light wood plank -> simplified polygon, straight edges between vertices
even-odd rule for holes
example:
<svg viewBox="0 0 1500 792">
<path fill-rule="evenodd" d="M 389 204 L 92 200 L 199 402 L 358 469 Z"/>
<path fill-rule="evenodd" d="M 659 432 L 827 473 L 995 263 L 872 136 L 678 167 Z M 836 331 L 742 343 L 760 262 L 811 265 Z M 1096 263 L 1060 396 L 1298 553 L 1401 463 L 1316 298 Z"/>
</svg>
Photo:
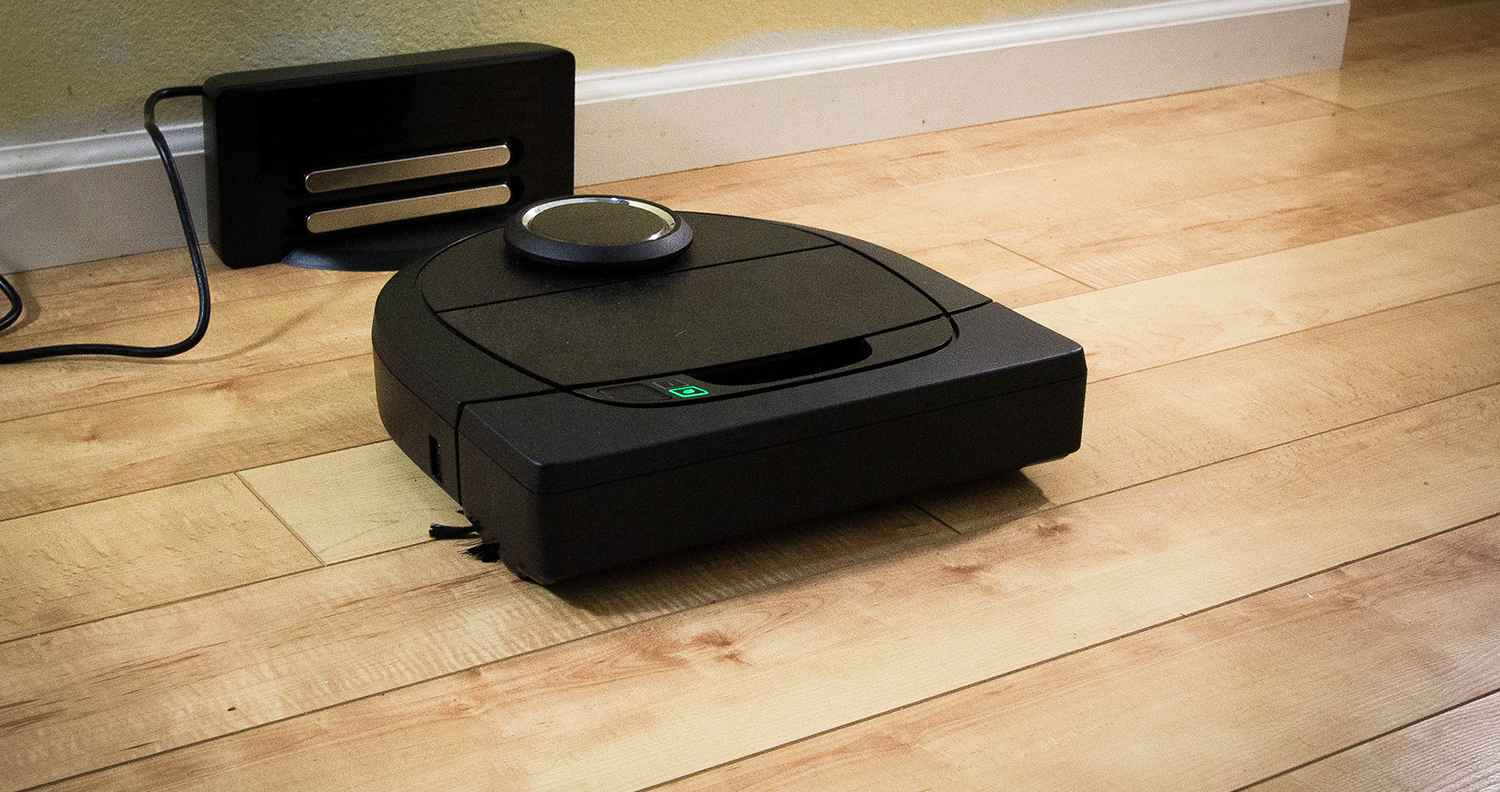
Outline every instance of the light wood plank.
<svg viewBox="0 0 1500 792">
<path fill-rule="evenodd" d="M 1381 17 L 1351 19 L 1342 64 L 1343 69 L 1370 61 L 1404 59 L 1426 56 L 1451 50 L 1480 47 L 1500 43 L 1500 3 L 1491 0 L 1417 10 Z"/>
<path fill-rule="evenodd" d="M 877 562 L 774 591 L 663 618 L 116 767 L 60 785 L 58 789 L 160 788 L 321 789 L 449 788 L 482 785 L 537 789 L 640 789 L 894 709 L 1485 516 L 1500 508 L 1500 387 L 1494 387 L 1037 515 L 953 547 Z M 446 751 L 452 745 L 482 745 L 484 750 Z"/>
<path fill-rule="evenodd" d="M 1483 698 L 1283 775 L 1249 787 L 1256 792 L 1332 792 L 1385 789 L 1407 792 L 1476 792 L 1500 788 L 1500 693 L 1493 693 Z M 1461 607 L 1472 608 L 1474 603 L 1464 603 Z"/>
<path fill-rule="evenodd" d="M 954 534 L 910 506 L 896 504 L 714 547 L 548 589 L 521 582 L 498 565 L 485 565 L 463 554 L 461 543 L 431 543 L 224 592 L 189 602 L 130 614 L 0 646 L 0 729 L 8 749 L 0 752 L 0 789 L 17 789 L 265 723 L 675 611 L 798 580 L 846 564 L 944 540 Z"/>
<path fill-rule="evenodd" d="M 1451 149 L 1485 144 L 1492 149 L 1499 143 L 1497 133 L 1500 128 L 1500 83 L 1416 98 L 1366 109 L 1343 111 L 1337 116 L 1348 124 L 1350 132 L 1357 135 L 1386 136 L 1401 143 L 1403 155 L 1417 155 L 1429 152 L 1441 156 Z"/>
<path fill-rule="evenodd" d="M 1019 307 L 1052 300 L 1093 290 L 1089 286 L 1028 259 L 986 239 L 915 252 L 913 256 L 927 266 L 961 282 L 1006 306 Z"/>
<path fill-rule="evenodd" d="M 588 187 L 591 192 L 612 192 L 649 198 L 679 209 L 757 215 L 787 207 L 861 195 L 894 187 L 920 185 L 983 173 L 1022 168 L 1055 161 L 1261 127 L 1331 114 L 1332 105 L 1264 85 L 1255 83 L 1203 91 L 821 150 L 763 161 L 746 162 Z"/>
<path fill-rule="evenodd" d="M 182 279 L 191 282 L 192 269 L 185 247 L 115 257 L 15 273 L 6 275 L 23 295 L 39 297 L 80 293 L 88 290 L 120 285 L 135 285 L 162 284 Z M 203 248 L 206 269 L 212 279 L 232 271 L 214 253 L 211 247 Z"/>
<path fill-rule="evenodd" d="M 1422 10 L 1442 8 L 1470 3 L 1474 0 L 1351 0 L 1350 20 L 1369 19 L 1385 16 L 1411 13 Z M 1358 33 L 1356 28 L 1356 38 Z"/>
<path fill-rule="evenodd" d="M 388 439 L 375 407 L 372 358 L 361 356 L 32 417 L 0 423 L 0 519 L 35 513 Z"/>
<path fill-rule="evenodd" d="M 990 236 L 1007 229 L 1055 225 L 1161 204 L 1370 165 L 1440 147 L 1475 141 L 1483 134 L 1465 128 L 1447 129 L 1441 118 L 1418 118 L 1405 103 L 1389 111 L 1383 108 L 1318 117 L 1247 130 L 1102 153 L 1015 170 L 958 178 L 933 184 L 876 191 L 857 196 L 771 210 L 768 217 L 846 232 L 904 252 Z"/>
<path fill-rule="evenodd" d="M 1500 281 L 1500 205 L 1180 273 L 1022 308 L 1021 313 L 1080 342 L 1086 353 L 1092 382 L 1434 297 Z"/>
<path fill-rule="evenodd" d="M 1083 653 L 1062 659 L 666 786 L 669 790 L 909 790 L 921 786 L 949 790 L 1230 789 L 1500 686 L 1500 575 L 1500 521 L 1492 520 L 1354 564 Z M 1412 789 L 1387 777 L 1351 789 Z"/>
<path fill-rule="evenodd" d="M 411 462 L 393 442 L 388 441 L 243 471 L 238 475 L 325 564 L 428 541 L 429 524 L 466 525 L 459 504 Z"/>
<path fill-rule="evenodd" d="M 0 383 L 0 422 L 277 371 L 281 369 L 371 354 L 370 326 L 374 302 L 385 280 L 367 277 L 349 282 L 229 302 L 214 310 L 209 331 L 197 347 L 174 358 L 147 362 L 132 359 L 103 357 L 76 357 L 37 361 L 9 367 Z M 26 344 L 46 344 L 107 339 L 116 343 L 168 344 L 187 335 L 197 317 L 196 310 L 162 313 L 135 319 L 28 336 Z"/>
<path fill-rule="evenodd" d="M 1098 289 L 1321 242 L 1500 203 L 1500 146 L 1493 142 L 1360 167 L 1147 207 L 1100 218 L 1001 232 L 991 240 L 1036 262 Z"/>
<path fill-rule="evenodd" d="M 1500 382 L 1500 284 L 1095 383 L 1089 387 L 1082 449 L 1065 459 L 1027 468 L 1024 477 L 1001 477 L 929 492 L 913 498 L 919 506 L 962 533 L 995 528 L 1014 518 L 1050 506 L 1072 502 Z"/>
<path fill-rule="evenodd" d="M 317 559 L 232 475 L 212 478 L 0 523 L 0 642 L 318 566 Z"/>
<path fill-rule="evenodd" d="M 78 327 L 111 323 L 176 311 L 197 311 L 196 287 L 187 253 L 181 248 L 11 274 L 7 276 L 26 302 L 26 310 L 18 324 L 0 340 L 0 350 L 36 345 L 43 342 L 11 340 Z M 278 264 L 233 271 L 217 261 L 209 247 L 203 249 L 210 276 L 210 293 L 215 305 L 251 298 L 282 294 L 308 288 L 388 277 L 390 273 L 362 273 L 304 269 Z M 179 338 L 192 328 L 192 319 L 187 319 Z"/>
<path fill-rule="evenodd" d="M 1378 59 L 1339 70 L 1270 80 L 1271 84 L 1344 107 L 1359 108 L 1500 83 L 1500 47 L 1490 46 L 1482 48 L 1444 51 L 1431 55 L 1401 60 Z"/>
</svg>

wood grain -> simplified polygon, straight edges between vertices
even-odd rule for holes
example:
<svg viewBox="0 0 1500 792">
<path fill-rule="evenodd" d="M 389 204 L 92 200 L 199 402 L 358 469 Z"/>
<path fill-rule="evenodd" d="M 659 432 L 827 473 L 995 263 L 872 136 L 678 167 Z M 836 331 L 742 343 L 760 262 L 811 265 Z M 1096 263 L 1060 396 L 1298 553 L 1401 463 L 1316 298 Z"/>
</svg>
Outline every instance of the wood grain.
<svg viewBox="0 0 1500 792">
<path fill-rule="evenodd" d="M 994 528 L 1027 513 L 1109 492 L 1500 382 L 1500 284 L 1358 318 L 1100 382 L 1089 386 L 1082 449 L 1065 459 L 1027 468 L 1024 476 L 985 480 L 926 493 L 913 499 L 923 509 L 963 533 Z"/>
<path fill-rule="evenodd" d="M 1474 0 L 1351 0 L 1350 20 L 1369 19 L 1385 16 L 1407 14 L 1423 10 L 1442 8 L 1470 3 Z M 1351 25 L 1356 39 L 1360 34 L 1360 28 Z"/>
<path fill-rule="evenodd" d="M 303 289 L 292 292 L 228 302 L 213 312 L 210 330 L 196 348 L 172 358 L 153 361 L 103 357 L 76 357 L 37 361 L 7 368 L 6 377 L 0 380 L 0 422 L 278 371 L 287 368 L 371 354 L 370 329 L 374 302 L 385 279 L 368 277 L 344 283 Z M 107 339 L 119 343 L 167 344 L 186 335 L 195 322 L 196 308 L 28 336 L 27 344 L 46 344 Z"/>
<path fill-rule="evenodd" d="M 1280 124 L 1140 147 L 1126 147 L 1026 168 L 976 175 L 923 185 L 874 191 L 850 197 L 769 210 L 768 217 L 849 233 L 904 252 L 988 237 L 1006 229 L 1054 225 L 1177 201 L 1375 164 L 1455 140 L 1471 139 L 1474 133 L 1435 135 L 1433 119 L 1419 120 L 1404 105 L 1388 116 L 1380 110 L 1315 117 Z"/>
<path fill-rule="evenodd" d="M 863 195 L 888 188 L 927 184 L 978 174 L 1022 168 L 1067 159 L 1268 126 L 1332 113 L 1332 105 L 1259 83 L 1177 95 L 796 154 L 767 161 L 747 162 L 594 186 L 587 191 L 639 195 L 680 209 L 757 215 L 793 206 Z"/>
<path fill-rule="evenodd" d="M 64 295 L 117 285 L 152 285 L 152 289 L 142 289 L 139 297 L 150 298 L 149 292 L 164 284 L 182 280 L 185 284 L 192 281 L 191 265 L 185 247 L 102 259 L 61 266 L 18 272 L 6 275 L 23 295 L 36 296 Z M 203 249 L 206 268 L 211 280 L 232 272 L 216 255 L 210 246 Z M 243 272 L 259 272 L 257 268 Z"/>
<path fill-rule="evenodd" d="M 1500 83 L 1500 45 L 1480 48 L 1451 50 L 1400 61 L 1384 60 L 1371 61 L 1344 69 L 1272 80 L 1271 84 L 1344 107 L 1358 108 Z"/>
<path fill-rule="evenodd" d="M 367 355 L 294 368 L 5 422 L 0 429 L 0 519 L 36 513 L 387 439 L 375 406 L 372 359 Z"/>
<path fill-rule="evenodd" d="M 239 476 L 325 564 L 428 541 L 429 524 L 468 525 L 458 504 L 406 457 L 392 441 L 312 456 L 239 472 Z"/>
<path fill-rule="evenodd" d="M 217 477 L 0 523 L 0 642 L 318 566 L 317 559 L 233 476 Z"/>
<path fill-rule="evenodd" d="M 0 340 L 0 349 L 12 349 L 42 342 L 13 340 L 38 334 L 123 321 L 175 311 L 196 312 L 197 296 L 190 262 L 184 248 L 6 275 L 22 296 L 27 306 L 20 322 Z M 279 264 L 234 270 L 219 263 L 209 247 L 202 248 L 208 265 L 211 297 L 215 305 L 250 298 L 271 296 L 313 287 L 387 278 L 390 273 L 363 273 L 305 269 Z M 186 329 L 192 328 L 192 318 L 185 320 Z"/>
<path fill-rule="evenodd" d="M 0 752 L 0 789 L 18 789 L 348 701 L 657 616 L 798 580 L 831 568 L 950 538 L 954 534 L 910 506 L 895 504 L 690 553 L 548 589 L 519 581 L 499 565 L 485 565 L 463 554 L 461 543 L 430 543 L 49 634 L 0 646 L 0 731 L 8 750 Z"/>
<path fill-rule="evenodd" d="M 1391 143 L 1395 153 L 1371 162 L 1197 197 L 1174 199 L 1110 215 L 1000 229 L 989 236 L 998 243 L 1096 287 L 1115 285 L 1409 222 L 1465 208 L 1492 205 L 1500 196 L 1500 154 L 1495 147 L 1495 131 L 1500 128 L 1500 86 L 1440 95 L 1341 114 L 1316 132 L 1327 146 L 1342 146 L 1346 138 Z"/>
<path fill-rule="evenodd" d="M 1345 129 L 1351 134 L 1389 138 L 1401 142 L 1403 149 L 1402 156 L 1414 156 L 1429 152 L 1440 155 L 1451 148 L 1485 144 L 1493 154 L 1500 129 L 1500 83 L 1400 101 L 1368 109 L 1344 111 L 1337 116 L 1346 123 Z"/>
<path fill-rule="evenodd" d="M 947 790 L 1226 789 L 1371 736 L 1500 685 L 1500 622 L 1490 617 L 1500 604 L 1500 521 L 1491 520 L 1186 618 L 1169 625 L 929 701 L 666 786 L 670 790 L 897 790 L 922 786 Z M 1350 789 L 1412 789 L 1386 777 Z"/>
<path fill-rule="evenodd" d="M 1500 203 L 1500 157 L 1490 145 L 1471 145 L 1435 153 L 1147 207 L 1104 217 L 998 233 L 992 241 L 1071 278 L 1099 289 L 1335 239 Z"/>
<path fill-rule="evenodd" d="M 108 769 L 59 786 L 62 790 L 111 788 L 368 789 L 497 786 L 534 789 L 633 789 L 670 780 L 941 694 L 1495 513 L 1500 504 L 1500 387 L 1494 387 L 1044 513 L 949 548 L 875 562 L 799 584 L 627 628 Z M 36 748 L 53 742 L 26 740 L 28 765 L 41 763 Z M 1492 636 L 1496 625 L 1482 607 L 1478 619 Z M 449 751 L 455 745 L 483 745 L 485 750 Z M 123 758 L 113 750 L 95 752 L 106 760 Z"/>
<path fill-rule="evenodd" d="M 1249 787 L 1256 792 L 1335 792 L 1377 789 L 1398 789 L 1407 792 L 1475 792 L 1500 788 L 1500 693 L 1492 693 L 1486 697 L 1328 757 L 1314 763 Z M 1462 603 L 1465 609 L 1473 608 L 1475 603 Z"/>
<path fill-rule="evenodd" d="M 912 256 L 927 266 L 961 282 L 1006 306 L 1019 307 L 1090 291 L 1090 287 L 1056 271 L 1052 270 L 987 240 L 973 241 L 915 252 Z"/>
<path fill-rule="evenodd" d="M 1087 355 L 1091 382 L 1500 281 L 1500 205 L 1461 213 L 1075 296 L 1023 308 L 1019 312 L 1081 343 Z"/>
<path fill-rule="evenodd" d="M 1351 19 L 1342 65 L 1344 69 L 1367 62 L 1422 57 L 1457 49 L 1471 49 L 1500 43 L 1500 4 L 1492 0 L 1485 0 L 1372 18 Z"/>
</svg>

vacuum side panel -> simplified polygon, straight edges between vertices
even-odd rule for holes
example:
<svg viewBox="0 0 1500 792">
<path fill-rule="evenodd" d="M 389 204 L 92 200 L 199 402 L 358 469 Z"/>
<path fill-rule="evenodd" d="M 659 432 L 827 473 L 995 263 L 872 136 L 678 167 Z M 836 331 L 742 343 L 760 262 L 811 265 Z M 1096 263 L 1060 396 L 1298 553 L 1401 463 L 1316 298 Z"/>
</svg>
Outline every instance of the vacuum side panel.
<svg viewBox="0 0 1500 792">
<path fill-rule="evenodd" d="M 497 544 L 500 560 L 519 576 L 541 583 L 551 583 L 563 576 L 546 574 L 550 567 L 558 565 L 550 558 L 557 551 L 547 549 L 547 537 L 553 532 L 552 527 L 541 525 L 536 494 L 526 489 L 497 465 L 467 437 L 460 433 L 458 437 L 459 456 L 463 479 L 464 511 L 471 523 L 481 528 L 483 541 Z"/>
<path fill-rule="evenodd" d="M 469 405 L 458 427 L 527 487 L 536 491 L 559 492 L 835 432 L 1036 387 L 1046 383 L 1081 379 L 1086 373 L 1084 354 L 1077 344 L 993 302 L 959 316 L 959 337 L 940 351 L 911 360 L 782 389 L 723 399 L 693 400 L 657 408 L 620 407 L 561 393 Z"/>
<path fill-rule="evenodd" d="M 457 501 L 461 494 L 455 429 L 395 377 L 377 356 L 374 361 L 378 409 L 383 424 L 392 438 L 407 456 Z"/>
<path fill-rule="evenodd" d="M 470 484 L 478 468 L 465 458 L 465 508 L 484 528 L 485 540 L 500 542 L 502 559 L 534 580 L 546 582 L 763 529 L 863 506 L 939 486 L 987 477 L 1068 454 L 1079 447 L 1084 385 L 1083 377 L 737 455 L 565 492 L 536 494 L 522 487 L 486 457 L 486 484 Z M 480 457 L 477 446 L 465 445 Z"/>
</svg>

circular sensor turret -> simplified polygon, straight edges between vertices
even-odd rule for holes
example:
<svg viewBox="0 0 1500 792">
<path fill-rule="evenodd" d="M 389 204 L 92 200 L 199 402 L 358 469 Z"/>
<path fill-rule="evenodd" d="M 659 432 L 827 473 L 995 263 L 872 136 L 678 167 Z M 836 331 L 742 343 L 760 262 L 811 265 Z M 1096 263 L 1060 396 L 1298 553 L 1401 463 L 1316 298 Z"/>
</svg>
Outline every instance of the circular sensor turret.
<svg viewBox="0 0 1500 792">
<path fill-rule="evenodd" d="M 612 270 L 646 267 L 666 260 L 680 253 L 692 241 L 692 230 L 683 218 L 671 210 L 653 202 L 620 196 L 586 195 L 544 200 L 522 208 L 505 224 L 504 237 L 509 248 L 532 260 L 569 268 Z"/>
</svg>

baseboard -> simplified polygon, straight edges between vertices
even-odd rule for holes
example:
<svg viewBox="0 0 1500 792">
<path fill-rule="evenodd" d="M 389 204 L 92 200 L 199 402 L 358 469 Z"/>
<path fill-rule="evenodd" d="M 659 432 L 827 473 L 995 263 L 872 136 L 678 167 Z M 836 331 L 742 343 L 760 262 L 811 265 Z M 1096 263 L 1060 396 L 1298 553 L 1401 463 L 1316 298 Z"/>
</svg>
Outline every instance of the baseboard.
<svg viewBox="0 0 1500 792">
<path fill-rule="evenodd" d="M 1341 60 L 1348 2 L 1286 2 L 1282 0 L 1188 0 L 1154 5 L 960 29 L 781 54 L 579 78 L 577 166 L 582 183 L 610 181 L 1188 91 L 1337 68 Z"/>
<path fill-rule="evenodd" d="M 581 74 L 577 86 L 577 183 L 591 184 L 1336 68 L 1340 63 L 1348 12 L 1348 0 L 1184 0 L 1176 2 L 930 32 L 771 54 L 700 61 L 650 69 Z M 0 273 L 181 246 L 181 230 L 150 142 L 142 131 L 0 149 Z M 202 228 L 202 141 L 197 124 L 171 129 L 172 141 Z"/>
</svg>

